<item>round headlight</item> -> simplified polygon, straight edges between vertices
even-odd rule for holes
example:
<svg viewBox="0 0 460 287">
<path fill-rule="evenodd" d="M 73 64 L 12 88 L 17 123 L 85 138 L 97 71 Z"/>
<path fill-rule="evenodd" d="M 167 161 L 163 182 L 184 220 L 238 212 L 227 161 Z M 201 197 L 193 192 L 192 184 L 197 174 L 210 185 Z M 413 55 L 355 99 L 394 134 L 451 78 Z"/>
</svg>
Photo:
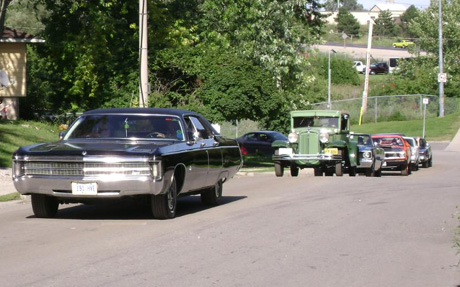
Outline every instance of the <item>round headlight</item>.
<svg viewBox="0 0 460 287">
<path fill-rule="evenodd" d="M 326 131 L 321 131 L 319 137 L 320 142 L 323 143 L 327 143 L 329 140 L 329 133 L 325 132 Z"/>
<path fill-rule="evenodd" d="M 290 143 L 296 143 L 298 140 L 298 134 L 296 132 L 292 132 L 288 135 L 288 139 Z"/>
<path fill-rule="evenodd" d="M 372 152 L 370 151 L 367 151 L 363 152 L 363 158 L 366 159 L 371 159 L 372 157 Z"/>
</svg>

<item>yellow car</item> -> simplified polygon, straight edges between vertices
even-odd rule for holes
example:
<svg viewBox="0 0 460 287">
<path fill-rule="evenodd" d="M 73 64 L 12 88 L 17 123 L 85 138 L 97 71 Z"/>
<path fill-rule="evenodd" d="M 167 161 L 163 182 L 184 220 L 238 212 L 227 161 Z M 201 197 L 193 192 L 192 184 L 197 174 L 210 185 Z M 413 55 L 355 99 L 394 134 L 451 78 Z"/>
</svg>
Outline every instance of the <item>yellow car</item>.
<svg viewBox="0 0 460 287">
<path fill-rule="evenodd" d="M 410 45 L 414 45 L 414 42 L 404 40 L 397 42 L 393 43 L 393 47 L 396 48 L 406 48 Z"/>
</svg>

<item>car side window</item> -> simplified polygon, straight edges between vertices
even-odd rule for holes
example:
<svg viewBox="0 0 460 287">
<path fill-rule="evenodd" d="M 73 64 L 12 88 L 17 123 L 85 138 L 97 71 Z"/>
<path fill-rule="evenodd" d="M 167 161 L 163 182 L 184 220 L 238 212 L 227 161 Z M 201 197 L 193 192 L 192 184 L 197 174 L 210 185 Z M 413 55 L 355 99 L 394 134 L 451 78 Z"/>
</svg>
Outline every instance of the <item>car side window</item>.
<svg viewBox="0 0 460 287">
<path fill-rule="evenodd" d="M 201 120 L 197 117 L 193 116 L 189 116 L 184 118 L 187 126 L 187 131 L 189 134 L 189 138 L 190 136 L 190 131 L 192 135 L 195 133 L 199 134 L 198 135 L 198 139 L 197 137 L 196 140 L 207 139 L 212 137 L 213 135 L 212 130 L 208 127 L 207 127 L 205 123 L 201 122 Z"/>
<path fill-rule="evenodd" d="M 267 136 L 269 135 L 263 134 L 259 134 L 259 140 L 262 141 L 268 141 L 271 139 Z"/>
</svg>

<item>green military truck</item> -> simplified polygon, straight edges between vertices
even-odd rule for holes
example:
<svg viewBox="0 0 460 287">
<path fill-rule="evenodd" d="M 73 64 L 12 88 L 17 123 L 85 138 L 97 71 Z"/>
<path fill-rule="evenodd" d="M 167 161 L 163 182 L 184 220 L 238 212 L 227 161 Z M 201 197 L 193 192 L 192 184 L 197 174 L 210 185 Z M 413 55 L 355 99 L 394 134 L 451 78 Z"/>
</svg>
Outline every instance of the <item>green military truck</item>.
<svg viewBox="0 0 460 287">
<path fill-rule="evenodd" d="M 280 177 L 284 175 L 284 168 L 290 168 L 291 176 L 298 176 L 299 169 L 308 168 L 314 168 L 314 176 L 331 176 L 335 173 L 338 176 L 342 176 L 344 172 L 348 172 L 350 176 L 355 176 L 357 172 L 358 149 L 356 141 L 350 141 L 350 118 L 349 114 L 341 111 L 318 110 L 291 111 L 291 131 L 288 137 L 289 143 L 278 141 L 272 142 L 272 147 L 276 148 L 273 158 L 276 176 Z"/>
</svg>

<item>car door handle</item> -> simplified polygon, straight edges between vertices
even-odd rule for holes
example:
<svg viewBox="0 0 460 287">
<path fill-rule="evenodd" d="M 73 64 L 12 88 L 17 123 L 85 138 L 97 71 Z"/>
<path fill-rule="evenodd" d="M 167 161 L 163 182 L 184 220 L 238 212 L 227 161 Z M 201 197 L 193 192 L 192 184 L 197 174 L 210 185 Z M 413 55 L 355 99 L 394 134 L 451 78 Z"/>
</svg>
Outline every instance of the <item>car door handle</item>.
<svg viewBox="0 0 460 287">
<path fill-rule="evenodd" d="M 213 146 L 217 147 L 218 145 L 219 147 L 219 141 L 218 143 L 217 141 L 213 143 Z"/>
<path fill-rule="evenodd" d="M 206 143 L 204 142 L 203 141 L 200 145 L 200 147 L 202 147 L 206 146 Z"/>
</svg>

